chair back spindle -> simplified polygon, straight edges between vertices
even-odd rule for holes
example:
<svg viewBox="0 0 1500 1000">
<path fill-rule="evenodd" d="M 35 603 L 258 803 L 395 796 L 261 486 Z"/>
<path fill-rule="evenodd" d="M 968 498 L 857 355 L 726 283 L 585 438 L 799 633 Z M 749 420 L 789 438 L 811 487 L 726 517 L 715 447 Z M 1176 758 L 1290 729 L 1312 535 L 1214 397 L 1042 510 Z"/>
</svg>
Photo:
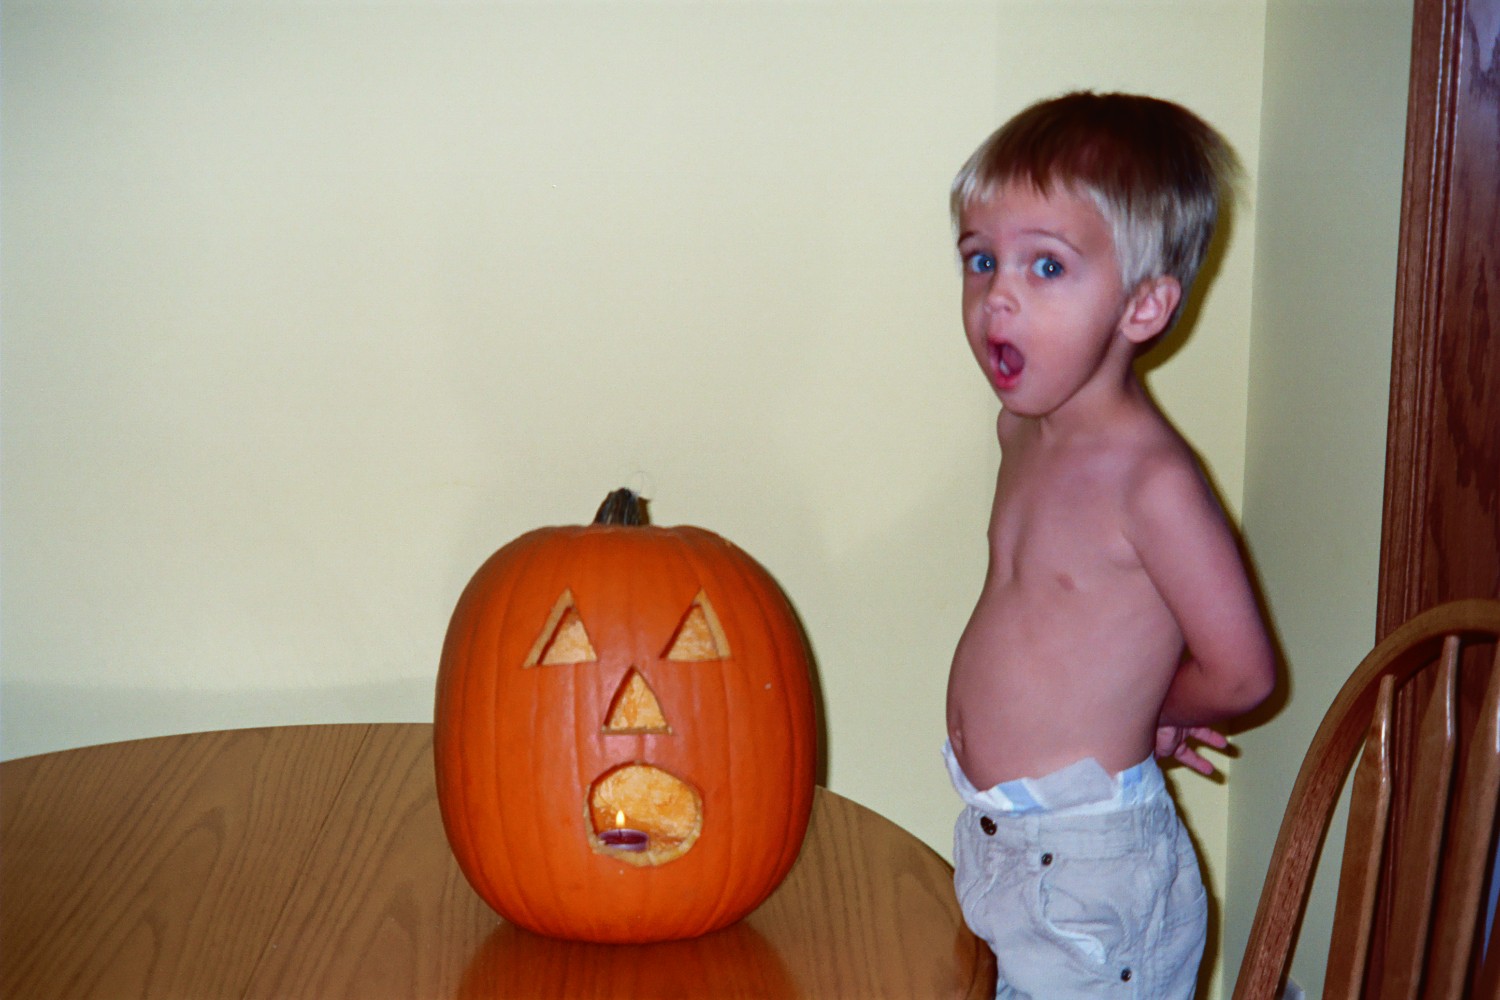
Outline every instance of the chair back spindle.
<svg viewBox="0 0 1500 1000">
<path fill-rule="evenodd" d="M 1449 800 L 1456 744 L 1455 701 L 1459 636 L 1446 636 L 1437 669 L 1436 683 L 1421 714 L 1406 803 L 1404 830 L 1408 832 L 1392 873 L 1392 898 L 1402 902 L 1392 912 L 1379 1000 L 1417 1000 L 1424 965 Z"/>
<path fill-rule="evenodd" d="M 1324 1000 L 1357 1000 L 1362 990 L 1374 920 L 1379 878 L 1383 861 L 1392 793 L 1391 732 L 1394 703 L 1394 677 L 1382 677 L 1368 735 L 1354 778 L 1347 831 L 1324 988 Z"/>
<path fill-rule="evenodd" d="M 1500 795 L 1500 647 L 1497 648 L 1467 756 L 1456 801 L 1452 837 L 1434 916 L 1428 989 L 1423 996 L 1435 1000 L 1459 1000 L 1463 995 L 1464 971 L 1472 951 L 1485 949 L 1478 937 L 1482 925 L 1480 918 L 1487 901 L 1485 891 L 1491 867 L 1497 800 Z M 1492 999 L 1500 995 L 1496 974 L 1500 969 L 1500 952 L 1484 956 L 1490 967 L 1490 984 L 1485 992 L 1474 994 Z"/>
</svg>

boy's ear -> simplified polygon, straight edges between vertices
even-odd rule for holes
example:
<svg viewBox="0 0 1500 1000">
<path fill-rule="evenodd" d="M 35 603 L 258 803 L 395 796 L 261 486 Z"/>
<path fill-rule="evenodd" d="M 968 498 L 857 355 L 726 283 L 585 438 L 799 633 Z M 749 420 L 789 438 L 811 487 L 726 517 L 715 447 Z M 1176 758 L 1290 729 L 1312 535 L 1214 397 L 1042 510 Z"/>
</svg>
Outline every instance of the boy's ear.
<svg viewBox="0 0 1500 1000">
<path fill-rule="evenodd" d="M 1143 280 L 1128 300 L 1122 317 L 1121 330 L 1132 343 L 1139 345 L 1147 343 L 1166 329 L 1182 297 L 1182 289 L 1179 281 L 1169 274 Z"/>
</svg>

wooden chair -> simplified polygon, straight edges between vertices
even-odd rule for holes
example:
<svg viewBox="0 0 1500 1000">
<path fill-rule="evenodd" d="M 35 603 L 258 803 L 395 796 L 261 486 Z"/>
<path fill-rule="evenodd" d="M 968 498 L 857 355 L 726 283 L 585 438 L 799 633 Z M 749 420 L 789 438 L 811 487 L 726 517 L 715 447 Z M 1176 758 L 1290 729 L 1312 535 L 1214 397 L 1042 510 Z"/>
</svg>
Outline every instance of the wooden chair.
<svg viewBox="0 0 1500 1000">
<path fill-rule="evenodd" d="M 1374 648 L 1344 685 L 1317 731 L 1294 785 L 1273 854 L 1234 992 L 1234 1000 L 1275 1000 L 1280 997 L 1320 846 L 1355 754 L 1363 746 L 1355 773 L 1323 995 L 1326 1000 L 1459 1000 L 1500 998 L 1500 941 L 1486 953 L 1483 940 L 1500 783 L 1500 645 L 1500 600 L 1466 600 L 1446 604 L 1414 617 Z M 1393 745 L 1393 720 L 1410 719 L 1417 736 L 1411 753 Z"/>
</svg>

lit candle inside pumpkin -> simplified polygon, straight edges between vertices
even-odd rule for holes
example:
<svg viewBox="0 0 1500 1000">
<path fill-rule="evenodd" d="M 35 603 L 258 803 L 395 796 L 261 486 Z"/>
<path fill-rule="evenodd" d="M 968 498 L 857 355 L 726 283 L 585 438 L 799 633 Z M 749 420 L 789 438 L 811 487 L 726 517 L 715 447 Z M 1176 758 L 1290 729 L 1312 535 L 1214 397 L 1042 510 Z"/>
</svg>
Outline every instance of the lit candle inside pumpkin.
<svg viewBox="0 0 1500 1000">
<path fill-rule="evenodd" d="M 648 845 L 649 836 L 643 831 L 626 827 L 623 810 L 617 810 L 615 821 L 615 828 L 599 832 L 599 838 L 602 843 L 617 850 L 636 852 L 644 851 Z"/>
</svg>

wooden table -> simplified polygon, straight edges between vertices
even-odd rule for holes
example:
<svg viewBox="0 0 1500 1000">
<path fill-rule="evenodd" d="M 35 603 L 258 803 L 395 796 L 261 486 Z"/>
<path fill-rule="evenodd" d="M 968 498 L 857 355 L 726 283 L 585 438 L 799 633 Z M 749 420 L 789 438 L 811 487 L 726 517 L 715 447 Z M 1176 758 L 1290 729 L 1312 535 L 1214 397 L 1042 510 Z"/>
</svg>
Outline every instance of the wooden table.
<svg viewBox="0 0 1500 1000">
<path fill-rule="evenodd" d="M 435 800 L 430 725 L 348 725 L 227 731 L 128 742 L 43 755 L 0 764 L 0 997 L 378 998 L 383 997 L 723 997 L 912 998 L 991 997 L 994 959 L 961 923 L 946 863 L 904 830 L 849 800 L 818 788 L 807 842 L 789 877 L 765 905 L 737 925 L 697 940 L 639 947 L 586 945 L 541 938 L 502 921 L 467 887 L 447 847 Z"/>
</svg>

